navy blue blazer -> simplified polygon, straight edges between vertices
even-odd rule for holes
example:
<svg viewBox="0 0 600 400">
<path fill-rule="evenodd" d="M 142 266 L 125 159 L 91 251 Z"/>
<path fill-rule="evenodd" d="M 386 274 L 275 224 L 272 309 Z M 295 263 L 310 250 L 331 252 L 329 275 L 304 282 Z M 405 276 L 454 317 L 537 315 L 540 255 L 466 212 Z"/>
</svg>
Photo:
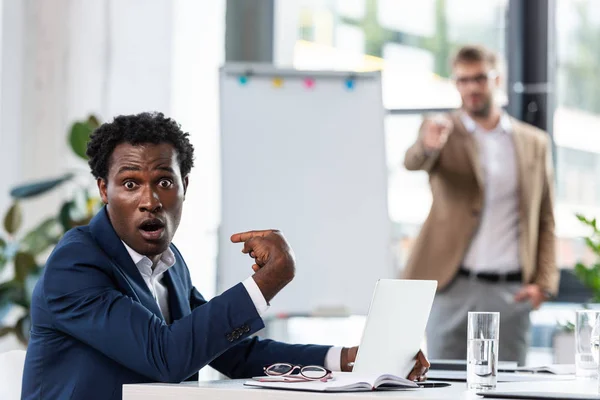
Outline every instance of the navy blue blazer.
<svg viewBox="0 0 600 400">
<path fill-rule="evenodd" d="M 122 399 L 122 384 L 152 382 L 180 382 L 194 377 L 197 371 L 208 364 L 231 378 L 244 378 L 263 374 L 262 367 L 275 362 L 289 362 L 306 365 L 312 364 L 323 365 L 329 346 L 291 345 L 249 336 L 263 328 L 264 324 L 242 283 L 207 302 L 192 285 L 188 269 L 178 249 L 171 244 L 176 260 L 176 264 L 165 273 L 164 278 L 169 291 L 169 305 L 173 323 L 169 325 L 164 320 L 157 304 L 134 263 L 113 228 L 104 207 L 93 219 L 89 225 L 70 230 L 54 249 L 34 290 L 31 307 L 32 328 L 25 364 L 22 388 L 22 399 L 74 399 L 97 400 Z"/>
</svg>

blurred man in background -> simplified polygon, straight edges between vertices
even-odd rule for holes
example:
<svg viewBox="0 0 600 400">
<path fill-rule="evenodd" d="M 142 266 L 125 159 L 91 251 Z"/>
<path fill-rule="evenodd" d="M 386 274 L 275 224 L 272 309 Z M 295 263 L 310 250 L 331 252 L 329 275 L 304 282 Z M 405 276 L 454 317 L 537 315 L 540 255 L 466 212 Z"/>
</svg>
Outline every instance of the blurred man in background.
<svg viewBox="0 0 600 400">
<path fill-rule="evenodd" d="M 555 260 L 551 142 L 545 132 L 510 117 L 494 102 L 494 94 L 500 85 L 496 56 L 486 49 L 478 46 L 466 46 L 459 50 L 452 62 L 453 77 L 462 100 L 462 108 L 449 114 L 426 118 L 421 127 L 418 139 L 406 152 L 404 163 L 408 170 L 428 171 L 433 198 L 431 211 L 421 230 L 405 269 L 405 277 L 412 279 L 436 279 L 439 285 L 427 330 L 428 357 L 440 359 L 464 359 L 466 355 L 467 311 L 500 311 L 500 359 L 525 363 L 528 345 L 529 312 L 557 293 L 559 275 Z"/>
</svg>

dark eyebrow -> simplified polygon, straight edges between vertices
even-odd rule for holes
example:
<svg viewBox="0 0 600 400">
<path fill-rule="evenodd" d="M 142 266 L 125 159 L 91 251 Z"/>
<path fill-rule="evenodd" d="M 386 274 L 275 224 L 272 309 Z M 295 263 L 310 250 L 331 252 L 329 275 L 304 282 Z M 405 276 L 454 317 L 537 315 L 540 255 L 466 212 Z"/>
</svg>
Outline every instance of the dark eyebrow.
<svg viewBox="0 0 600 400">
<path fill-rule="evenodd" d="M 156 169 L 169 172 L 173 174 L 175 174 L 175 171 L 169 166 L 158 166 Z"/>
<path fill-rule="evenodd" d="M 141 169 L 140 167 L 134 166 L 127 166 L 127 165 L 119 168 L 119 169 L 116 174 L 121 174 L 121 173 L 129 171 L 140 171 Z M 175 174 L 175 171 L 169 166 L 158 166 L 155 170 L 160 170 L 168 172 Z"/>
<path fill-rule="evenodd" d="M 127 171 L 139 171 L 142 169 L 136 166 L 123 166 L 118 169 L 117 174 L 120 174 Z"/>
</svg>

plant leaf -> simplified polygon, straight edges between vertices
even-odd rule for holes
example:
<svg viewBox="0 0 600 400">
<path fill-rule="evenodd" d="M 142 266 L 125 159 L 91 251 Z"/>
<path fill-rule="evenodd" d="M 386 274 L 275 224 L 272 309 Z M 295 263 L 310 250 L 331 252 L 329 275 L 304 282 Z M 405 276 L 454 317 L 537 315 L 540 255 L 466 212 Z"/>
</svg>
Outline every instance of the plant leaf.
<svg viewBox="0 0 600 400">
<path fill-rule="evenodd" d="M 4 227 L 7 232 L 12 235 L 20 228 L 22 221 L 22 214 L 20 206 L 18 202 L 14 202 L 8 211 L 4 219 Z"/>
<path fill-rule="evenodd" d="M 7 259 L 5 253 L 6 246 L 6 242 L 1 238 L 0 239 L 0 273 L 1 273 L 6 263 Z M 0 319 L 1 321 L 1 317 L 0 315 Z"/>
<path fill-rule="evenodd" d="M 95 115 L 90 115 L 87 120 L 88 125 L 93 129 L 95 129 L 99 127 L 100 125 L 100 123 L 98 119 Z"/>
<path fill-rule="evenodd" d="M 34 197 L 42 194 L 47 192 L 65 182 L 73 178 L 74 175 L 72 173 L 68 173 L 58 178 L 34 182 L 22 185 L 15 187 L 11 190 L 10 194 L 13 198 L 20 199 Z"/>
<path fill-rule="evenodd" d="M 64 232 L 65 232 L 72 228 L 71 210 L 75 207 L 75 203 L 72 199 L 71 201 L 64 202 L 60 210 L 58 218 L 60 222 L 63 227 Z"/>
<path fill-rule="evenodd" d="M 51 246 L 57 244 L 62 234 L 62 228 L 56 218 L 52 217 L 45 220 L 33 230 L 28 233 L 21 241 L 21 245 L 20 250 L 30 253 L 35 256 L 40 254 Z"/>
<path fill-rule="evenodd" d="M 23 288 L 21 284 L 15 280 L 10 280 L 12 281 L 7 281 L 0 284 L 0 304 L 5 304 L 12 303 L 14 304 L 18 302 L 22 299 L 24 293 Z"/>
<path fill-rule="evenodd" d="M 596 254 L 600 254 L 600 246 L 594 242 L 591 238 L 587 237 L 584 238 L 587 246 Z"/>
<path fill-rule="evenodd" d="M 574 270 L 575 274 L 584 285 L 584 286 L 589 287 L 588 277 L 590 272 L 588 268 L 583 264 L 581 263 L 577 263 L 574 268 Z"/>
<path fill-rule="evenodd" d="M 594 266 L 590 269 L 588 279 L 591 288 L 596 295 L 600 295 L 600 264 L 594 264 Z"/>
<path fill-rule="evenodd" d="M 15 280 L 22 284 L 24 284 L 26 278 L 31 271 L 37 271 L 37 265 L 34 257 L 31 253 L 23 252 L 18 252 L 15 257 L 14 261 L 15 267 Z"/>
<path fill-rule="evenodd" d="M 575 265 L 574 270 L 576 274 L 583 274 L 586 270 L 587 272 L 587 268 L 583 263 L 579 262 Z"/>
<path fill-rule="evenodd" d="M 580 214 L 576 214 L 577 219 L 583 223 L 587 225 L 589 224 L 588 220 L 587 219 L 584 215 Z"/>
<path fill-rule="evenodd" d="M 87 146 L 90 136 L 94 128 L 87 120 L 82 122 L 76 122 L 72 125 L 69 137 L 69 142 L 74 153 L 86 161 L 88 158 L 86 154 Z"/>
</svg>

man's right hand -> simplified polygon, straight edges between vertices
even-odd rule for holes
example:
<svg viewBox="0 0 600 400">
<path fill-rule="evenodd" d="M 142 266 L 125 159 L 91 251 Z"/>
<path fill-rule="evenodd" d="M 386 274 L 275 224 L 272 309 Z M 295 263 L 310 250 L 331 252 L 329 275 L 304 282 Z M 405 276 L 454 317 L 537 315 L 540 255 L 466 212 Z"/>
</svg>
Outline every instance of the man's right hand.
<svg viewBox="0 0 600 400">
<path fill-rule="evenodd" d="M 453 128 L 453 123 L 447 116 L 440 114 L 435 116 L 426 118 L 421 129 L 421 140 L 426 151 L 433 152 L 441 150 L 445 144 Z"/>
<path fill-rule="evenodd" d="M 263 230 L 259 231 L 250 231 L 241 233 L 237 233 L 231 236 L 232 243 L 245 243 L 242 252 L 249 255 L 256 260 L 252 268 L 256 273 L 252 276 L 266 300 L 268 302 L 295 277 L 295 257 L 293 251 L 287 242 L 282 233 L 277 230 Z"/>
</svg>

